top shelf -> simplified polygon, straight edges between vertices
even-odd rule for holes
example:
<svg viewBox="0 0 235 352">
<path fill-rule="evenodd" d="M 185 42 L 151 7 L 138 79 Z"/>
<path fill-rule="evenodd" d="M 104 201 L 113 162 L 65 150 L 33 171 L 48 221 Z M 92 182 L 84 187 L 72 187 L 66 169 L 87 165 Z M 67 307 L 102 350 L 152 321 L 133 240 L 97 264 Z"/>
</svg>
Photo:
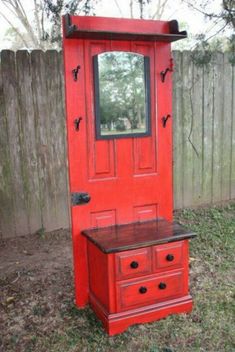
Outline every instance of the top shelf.
<svg viewBox="0 0 235 352">
<path fill-rule="evenodd" d="M 64 34 L 66 39 L 85 39 L 108 40 L 121 40 L 144 41 L 151 41 L 166 42 L 168 43 L 182 39 L 187 37 L 187 31 L 179 31 L 178 24 L 176 20 L 166 22 L 160 21 L 142 20 L 113 19 L 93 17 L 93 19 L 90 17 L 71 16 L 68 14 L 64 16 Z M 111 20 L 120 24 L 116 26 L 110 25 Z M 72 19 L 76 19 L 76 24 L 72 23 Z M 87 18 L 88 25 L 86 28 L 86 19 Z M 122 31 L 124 27 L 126 31 Z M 137 27 L 139 31 L 135 31 Z"/>
<path fill-rule="evenodd" d="M 148 246 L 162 244 L 177 241 L 191 238 L 196 236 L 196 234 L 175 222 L 169 222 L 164 219 L 157 219 L 146 222 L 137 222 L 123 225 L 119 225 L 102 228 L 84 230 L 82 234 L 88 238 L 92 242 L 102 251 L 105 253 L 113 253 L 128 250 L 146 247 Z"/>
</svg>

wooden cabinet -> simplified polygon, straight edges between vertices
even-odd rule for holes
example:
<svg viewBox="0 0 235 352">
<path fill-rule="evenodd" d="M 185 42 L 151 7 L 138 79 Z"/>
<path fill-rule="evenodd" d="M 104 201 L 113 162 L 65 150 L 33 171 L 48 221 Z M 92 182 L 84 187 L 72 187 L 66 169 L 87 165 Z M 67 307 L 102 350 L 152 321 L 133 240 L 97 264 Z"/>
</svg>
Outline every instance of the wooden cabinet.
<svg viewBox="0 0 235 352">
<path fill-rule="evenodd" d="M 108 227 L 103 229 L 86 230 L 82 233 L 87 237 L 88 243 L 89 289 L 89 300 L 94 310 L 102 321 L 105 328 L 110 335 L 122 332 L 130 325 L 159 319 L 173 313 L 188 312 L 192 307 L 192 301 L 188 291 L 188 239 L 195 235 L 178 225 L 170 223 L 165 220 L 155 220 L 150 222 Z M 119 243 L 114 247 L 114 235 Z"/>
</svg>

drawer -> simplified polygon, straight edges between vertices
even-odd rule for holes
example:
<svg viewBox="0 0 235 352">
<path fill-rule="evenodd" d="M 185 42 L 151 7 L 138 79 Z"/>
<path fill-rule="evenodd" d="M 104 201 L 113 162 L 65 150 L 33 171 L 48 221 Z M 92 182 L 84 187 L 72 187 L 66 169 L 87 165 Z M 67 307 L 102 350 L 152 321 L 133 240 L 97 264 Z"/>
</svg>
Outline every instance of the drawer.
<svg viewBox="0 0 235 352">
<path fill-rule="evenodd" d="M 116 254 L 115 255 L 116 277 L 119 280 L 135 277 L 148 274 L 151 272 L 151 248 L 143 248 L 141 249 L 121 252 Z"/>
<path fill-rule="evenodd" d="M 117 292 L 118 302 L 118 309 L 121 310 L 157 303 L 159 301 L 176 297 L 183 294 L 183 278 L 184 274 L 183 269 L 182 271 L 172 272 L 168 272 L 168 274 L 162 275 L 156 275 L 149 277 L 145 279 L 132 281 L 123 282 L 118 284 Z"/>
<path fill-rule="evenodd" d="M 178 242 L 156 246 L 153 247 L 153 269 L 154 271 L 165 268 L 168 269 L 181 266 L 183 263 L 183 248 L 184 244 L 183 240 Z"/>
</svg>

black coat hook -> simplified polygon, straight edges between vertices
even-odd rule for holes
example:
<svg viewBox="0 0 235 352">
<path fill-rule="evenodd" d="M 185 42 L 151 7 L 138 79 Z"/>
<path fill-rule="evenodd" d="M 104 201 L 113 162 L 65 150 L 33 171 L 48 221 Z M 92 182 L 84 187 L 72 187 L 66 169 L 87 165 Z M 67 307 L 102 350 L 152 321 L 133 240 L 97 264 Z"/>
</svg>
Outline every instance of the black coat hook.
<svg viewBox="0 0 235 352">
<path fill-rule="evenodd" d="M 72 74 L 75 82 L 76 80 L 77 82 L 77 78 L 80 68 L 81 68 L 79 64 L 75 69 L 72 70 Z"/>
<path fill-rule="evenodd" d="M 78 131 L 79 131 L 80 124 L 82 120 L 82 117 L 80 117 L 74 120 L 74 122 L 75 130 Z"/>
<path fill-rule="evenodd" d="M 171 116 L 170 114 L 167 115 L 162 117 L 162 121 L 164 129 L 166 126 L 166 124 L 168 120 Z"/>
<path fill-rule="evenodd" d="M 171 57 L 170 62 L 169 68 L 168 66 L 165 70 L 160 72 L 161 78 L 161 80 L 164 84 L 166 75 L 168 72 L 173 72 L 173 60 Z"/>
</svg>

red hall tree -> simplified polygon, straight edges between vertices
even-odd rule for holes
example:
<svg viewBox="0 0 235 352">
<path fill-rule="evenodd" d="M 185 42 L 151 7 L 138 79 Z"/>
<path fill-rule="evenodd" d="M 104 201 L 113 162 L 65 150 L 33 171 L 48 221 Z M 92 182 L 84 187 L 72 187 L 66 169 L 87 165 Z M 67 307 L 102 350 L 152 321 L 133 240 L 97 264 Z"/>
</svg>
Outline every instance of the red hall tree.
<svg viewBox="0 0 235 352">
<path fill-rule="evenodd" d="M 64 37 L 63 41 L 65 74 L 67 126 L 72 228 L 76 303 L 78 307 L 84 307 L 89 302 L 110 336 L 121 332 L 131 325 L 160 319 L 170 314 L 191 311 L 192 301 L 188 291 L 188 240 L 195 235 L 172 222 L 173 204 L 172 193 L 172 73 L 173 65 L 171 57 L 170 42 L 187 37 L 185 32 L 179 32 L 177 21 L 160 21 L 71 16 L 67 15 L 63 18 Z"/>
</svg>

